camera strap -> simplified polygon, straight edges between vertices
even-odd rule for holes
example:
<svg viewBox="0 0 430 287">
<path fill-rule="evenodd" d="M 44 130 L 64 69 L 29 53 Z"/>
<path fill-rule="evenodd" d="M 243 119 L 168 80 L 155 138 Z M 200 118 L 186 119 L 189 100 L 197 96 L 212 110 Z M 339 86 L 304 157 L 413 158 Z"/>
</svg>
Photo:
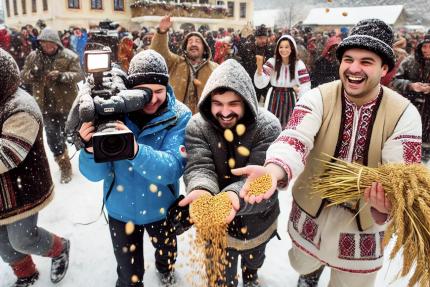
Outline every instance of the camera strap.
<svg viewBox="0 0 430 287">
<path fill-rule="evenodd" d="M 112 191 L 114 185 L 115 179 L 115 175 L 113 172 L 113 179 L 110 185 L 106 195 L 106 198 L 104 198 L 99 216 L 94 220 L 86 223 L 75 223 L 75 225 L 83 225 L 85 226 L 90 225 L 98 221 L 102 214 L 104 216 L 106 223 L 109 223 L 106 213 L 104 211 L 104 207 Z"/>
</svg>

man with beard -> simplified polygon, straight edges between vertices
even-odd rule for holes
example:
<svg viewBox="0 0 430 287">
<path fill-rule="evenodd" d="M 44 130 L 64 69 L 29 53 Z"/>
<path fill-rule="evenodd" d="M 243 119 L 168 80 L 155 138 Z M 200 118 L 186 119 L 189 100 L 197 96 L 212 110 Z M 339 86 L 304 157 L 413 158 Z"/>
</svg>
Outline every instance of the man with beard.
<svg viewBox="0 0 430 287">
<path fill-rule="evenodd" d="M 263 64 L 270 58 L 274 56 L 275 49 L 274 45 L 270 45 L 268 42 L 268 31 L 264 24 L 257 27 L 255 31 L 255 41 L 253 36 L 246 39 L 242 39 L 242 43 L 238 48 L 238 56 L 241 60 L 241 63 L 252 80 L 257 69 L 257 60 L 256 55 L 263 56 Z M 257 99 L 259 102 L 261 98 L 266 96 L 267 92 L 270 87 L 270 85 L 262 89 L 258 89 L 254 84 L 254 88 L 256 92 Z"/>
<path fill-rule="evenodd" d="M 186 185 L 187 197 L 180 202 L 180 206 L 188 205 L 198 198 L 203 195 L 214 195 L 227 192 L 232 204 L 232 211 L 226 220 L 228 224 L 228 236 L 227 261 L 224 279 L 220 278 L 219 286 L 237 286 L 238 282 L 237 275 L 238 256 L 241 255 L 242 278 L 246 287 L 259 287 L 257 272 L 264 262 L 265 256 L 265 248 L 268 241 L 277 234 L 277 218 L 280 212 L 278 200 L 276 196 L 262 204 L 254 205 L 245 204 L 243 200 L 239 200 L 238 192 L 242 188 L 244 181 L 241 177 L 232 175 L 230 169 L 236 167 L 243 167 L 249 164 L 263 164 L 267 148 L 280 133 L 281 127 L 277 118 L 268 111 L 258 107 L 255 91 L 251 79 L 241 65 L 233 59 L 229 59 L 221 64 L 210 76 L 204 90 L 198 106 L 200 113 L 193 116 L 186 129 L 185 145 L 189 153 L 184 175 L 184 181 Z M 226 139 L 224 135 L 225 131 L 231 131 L 234 139 Z M 246 148 L 250 154 L 240 154 L 238 147 Z M 210 287 L 216 282 L 209 282 Z"/>
<path fill-rule="evenodd" d="M 68 183 L 71 179 L 72 173 L 72 169 L 66 146 L 66 139 L 64 131 L 66 119 L 71 106 L 78 92 L 78 88 L 77 83 L 84 78 L 81 69 L 78 56 L 73 52 L 63 46 L 57 32 L 49 28 L 45 28 L 38 37 L 39 47 L 37 50 L 31 52 L 27 58 L 22 73 L 22 78 L 24 83 L 32 85 L 33 94 L 43 114 L 44 122 L 48 145 L 53 154 L 61 172 L 61 183 Z"/>
<path fill-rule="evenodd" d="M 275 184 L 262 196 L 247 196 L 248 189 L 241 190 L 241 194 L 248 203 L 260 202 L 270 197 L 276 186 L 276 181 L 291 182 L 292 178 L 297 178 L 292 187 L 293 201 L 287 229 L 294 245 L 289 252 L 290 264 L 300 274 L 298 287 L 316 287 L 325 264 L 331 269 L 329 286 L 367 287 L 374 286 L 377 272 L 383 265 L 383 249 L 381 245 L 392 205 L 386 196 L 381 183 L 373 182 L 371 186 L 365 188 L 364 197 L 358 201 L 340 205 L 328 206 L 329 202 L 312 193 L 312 178 L 320 176 L 324 173 L 324 164 L 316 159 L 330 160 L 330 156 L 350 162 L 356 162 L 373 168 L 386 163 L 420 163 L 421 147 L 421 132 L 420 117 L 416 108 L 407 99 L 380 84 L 381 77 L 394 67 L 393 32 L 387 24 L 377 19 L 360 20 L 352 29 L 350 35 L 339 44 L 336 54 L 340 62 L 339 74 L 340 80 L 321 85 L 305 94 L 297 103 L 288 125 L 278 138 L 268 149 L 265 166 L 248 166 L 231 172 L 236 175 L 247 175 L 249 181 L 263 174 L 271 174 Z"/>
<path fill-rule="evenodd" d="M 150 48 L 160 53 L 165 59 L 169 68 L 170 82 L 174 90 L 177 99 L 187 105 L 191 110 L 194 115 L 197 111 L 197 104 L 202 93 L 204 87 L 211 73 L 218 65 L 211 61 L 212 55 L 211 50 L 204 38 L 199 32 L 191 32 L 186 35 L 181 46 L 182 55 L 178 55 L 171 52 L 168 46 L 168 37 L 167 33 L 172 25 L 170 16 L 164 16 L 161 20 L 156 34 L 154 36 Z"/>
<path fill-rule="evenodd" d="M 415 54 L 408 57 L 401 63 L 395 78 L 392 83 L 393 87 L 397 89 L 400 93 L 411 100 L 416 106 L 420 112 L 422 118 L 423 130 L 423 160 L 428 161 L 430 158 L 430 101 L 429 97 L 430 93 L 430 34 L 427 34 L 423 40 L 418 44 L 415 50 Z"/>
</svg>

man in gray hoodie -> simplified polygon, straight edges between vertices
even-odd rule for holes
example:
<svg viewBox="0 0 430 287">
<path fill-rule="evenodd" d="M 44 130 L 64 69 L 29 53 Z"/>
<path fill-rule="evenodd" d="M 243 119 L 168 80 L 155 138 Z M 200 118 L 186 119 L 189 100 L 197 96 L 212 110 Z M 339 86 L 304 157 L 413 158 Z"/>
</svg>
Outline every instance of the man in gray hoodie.
<svg viewBox="0 0 430 287">
<path fill-rule="evenodd" d="M 278 200 L 276 196 L 262 204 L 249 205 L 240 200 L 238 194 L 244 183 L 244 179 L 231 173 L 231 168 L 243 167 L 249 164 L 264 163 L 267 148 L 277 137 L 281 131 L 279 120 L 271 113 L 258 107 L 256 94 L 251 79 L 245 70 L 237 61 L 230 59 L 221 64 L 211 75 L 207 82 L 198 105 L 199 113 L 193 116 L 187 127 L 185 143 L 188 154 L 188 159 L 184 174 L 184 179 L 188 196 L 179 204 L 185 206 L 205 194 L 214 195 L 224 192 L 228 193 L 233 206 L 232 211 L 226 221 L 230 223 L 228 227 L 228 263 L 226 267 L 224 278 L 220 278 L 222 286 L 238 286 L 237 272 L 238 256 L 241 255 L 242 278 L 246 287 L 252 287 L 259 286 L 257 272 L 264 262 L 265 256 L 265 248 L 268 241 L 277 234 L 277 218 L 280 212 Z M 232 132 L 233 138 L 224 138 L 224 132 L 228 129 Z M 240 153 L 244 149 L 250 153 Z M 237 129 L 238 125 L 243 125 L 241 129 Z"/>
</svg>

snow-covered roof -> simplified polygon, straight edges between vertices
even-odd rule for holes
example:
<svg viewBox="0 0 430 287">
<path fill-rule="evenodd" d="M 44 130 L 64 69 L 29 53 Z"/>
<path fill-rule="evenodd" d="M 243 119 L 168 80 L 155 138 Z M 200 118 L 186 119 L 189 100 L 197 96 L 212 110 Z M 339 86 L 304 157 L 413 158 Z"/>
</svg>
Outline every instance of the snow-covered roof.
<svg viewBox="0 0 430 287">
<path fill-rule="evenodd" d="M 404 5 L 389 5 L 385 6 L 377 6 L 355 7 L 318 8 L 315 8 L 310 11 L 307 17 L 303 22 L 304 25 L 336 25 L 343 26 L 341 25 L 349 26 L 354 25 L 361 20 L 365 19 L 374 18 L 382 20 L 390 25 L 394 25 L 404 9 Z"/>
</svg>

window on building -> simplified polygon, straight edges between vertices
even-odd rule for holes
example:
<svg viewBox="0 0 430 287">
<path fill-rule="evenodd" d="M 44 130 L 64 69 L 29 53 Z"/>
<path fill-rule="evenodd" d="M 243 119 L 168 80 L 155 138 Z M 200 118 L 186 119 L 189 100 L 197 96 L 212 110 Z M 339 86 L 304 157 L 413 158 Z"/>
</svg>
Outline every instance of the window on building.
<svg viewBox="0 0 430 287">
<path fill-rule="evenodd" d="M 9 0 L 4 1 L 6 2 L 6 13 L 7 17 L 10 17 L 11 16 L 10 11 L 10 5 Z"/>
<path fill-rule="evenodd" d="M 224 1 L 222 1 L 218 0 L 216 3 L 216 5 L 223 6 L 224 5 Z"/>
<path fill-rule="evenodd" d="M 21 0 L 22 12 L 23 16 L 25 14 L 27 14 L 26 5 L 26 0 Z"/>
<path fill-rule="evenodd" d="M 91 9 L 96 9 L 100 10 L 103 9 L 102 4 L 102 0 L 91 0 Z"/>
<path fill-rule="evenodd" d="M 227 2 L 228 15 L 226 16 L 230 17 L 233 17 L 234 15 L 234 5 L 235 3 L 231 1 Z"/>
<path fill-rule="evenodd" d="M 203 4 L 209 4 L 209 1 L 207 0 L 200 0 L 200 2 L 198 3 Z"/>
<path fill-rule="evenodd" d="M 43 0 L 43 11 L 48 11 L 48 1 L 47 0 Z"/>
<path fill-rule="evenodd" d="M 17 0 L 13 0 L 13 3 L 14 15 L 18 15 L 17 2 Z"/>
<path fill-rule="evenodd" d="M 68 0 L 68 8 L 75 9 L 79 9 L 80 7 L 80 5 L 79 0 Z"/>
<path fill-rule="evenodd" d="M 37 5 L 36 0 L 32 0 L 32 13 L 36 13 L 37 11 Z"/>
<path fill-rule="evenodd" d="M 246 18 L 246 3 L 240 3 L 240 18 Z"/>
<path fill-rule="evenodd" d="M 124 11 L 124 0 L 114 0 L 114 11 Z"/>
</svg>

